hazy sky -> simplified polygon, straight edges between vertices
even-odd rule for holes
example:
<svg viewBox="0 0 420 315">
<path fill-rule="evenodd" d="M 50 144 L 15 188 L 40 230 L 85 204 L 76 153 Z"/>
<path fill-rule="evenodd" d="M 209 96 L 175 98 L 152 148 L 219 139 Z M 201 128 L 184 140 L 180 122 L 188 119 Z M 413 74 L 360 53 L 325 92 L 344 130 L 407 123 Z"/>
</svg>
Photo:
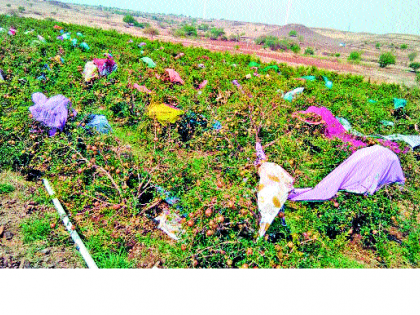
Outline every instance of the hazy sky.
<svg viewBox="0 0 420 315">
<path fill-rule="evenodd" d="M 327 27 L 341 30 L 359 32 L 382 33 L 404 33 L 420 35 L 420 0 L 251 0 L 143 0 L 139 1 L 131 0 L 61 0 L 64 2 L 106 6 L 130 9 L 151 13 L 182 14 L 193 17 L 205 18 L 223 18 L 227 20 L 232 20 L 283 25 L 287 23 L 297 23 L 312 27 Z"/>
</svg>

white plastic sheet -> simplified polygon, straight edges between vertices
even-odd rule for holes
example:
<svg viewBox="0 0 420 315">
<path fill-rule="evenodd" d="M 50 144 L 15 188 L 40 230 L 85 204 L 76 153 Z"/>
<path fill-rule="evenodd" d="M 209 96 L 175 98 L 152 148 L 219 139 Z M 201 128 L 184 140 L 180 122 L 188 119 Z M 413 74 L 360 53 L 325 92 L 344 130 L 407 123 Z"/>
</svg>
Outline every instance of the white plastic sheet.
<svg viewBox="0 0 420 315">
<path fill-rule="evenodd" d="M 260 223 L 259 236 L 263 237 L 271 224 L 287 200 L 289 192 L 293 189 L 293 184 L 294 180 L 292 176 L 285 171 L 282 167 L 274 163 L 268 162 L 263 162 L 258 171 L 260 178 L 257 197 L 258 197 L 258 207 L 261 214 L 261 219 Z"/>
</svg>

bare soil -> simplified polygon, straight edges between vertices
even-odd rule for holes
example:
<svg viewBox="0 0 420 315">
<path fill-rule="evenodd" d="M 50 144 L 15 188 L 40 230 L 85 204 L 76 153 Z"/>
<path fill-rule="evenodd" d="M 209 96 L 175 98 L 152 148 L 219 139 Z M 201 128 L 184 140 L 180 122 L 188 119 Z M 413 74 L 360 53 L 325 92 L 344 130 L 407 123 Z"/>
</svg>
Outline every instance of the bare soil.
<svg viewBox="0 0 420 315">
<path fill-rule="evenodd" d="M 23 237 L 21 225 L 25 220 L 47 213 L 55 213 L 55 208 L 37 204 L 32 198 L 37 189 L 39 184 L 28 182 L 24 180 L 21 176 L 11 172 L 0 173 L 0 183 L 7 183 L 15 187 L 15 191 L 10 193 L 1 195 L 0 204 L 0 268 L 85 268 L 83 260 L 71 242 L 70 236 L 68 236 L 69 244 L 58 244 L 54 245 L 50 244 L 45 241 L 40 241 L 27 244 L 23 242 Z M 67 233 L 62 225 L 57 225 L 53 233 L 56 236 L 65 237 Z"/>
</svg>

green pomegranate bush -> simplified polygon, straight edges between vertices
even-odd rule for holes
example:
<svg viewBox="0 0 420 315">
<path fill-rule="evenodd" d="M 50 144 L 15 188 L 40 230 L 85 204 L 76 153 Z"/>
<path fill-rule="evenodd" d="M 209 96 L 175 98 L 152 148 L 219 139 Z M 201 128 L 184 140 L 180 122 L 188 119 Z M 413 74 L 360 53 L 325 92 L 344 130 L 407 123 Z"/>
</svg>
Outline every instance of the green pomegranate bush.
<svg viewBox="0 0 420 315">
<path fill-rule="evenodd" d="M 348 119 L 355 129 L 365 134 L 382 134 L 386 131 L 379 121 L 390 120 L 395 122 L 392 133 L 415 134 L 419 124 L 419 90 L 393 84 L 373 85 L 359 76 L 337 74 L 312 67 L 293 68 L 279 63 L 279 73 L 272 71 L 246 79 L 246 75 L 255 72 L 247 67 L 250 61 L 262 62 L 251 55 L 223 53 L 134 37 L 117 32 L 61 23 L 57 23 L 70 33 L 82 32 L 91 50 L 85 51 L 56 39 L 60 32 L 53 28 L 56 22 L 0 16 L 0 25 L 5 28 L 14 25 L 18 31 L 14 37 L 1 33 L 0 59 L 6 80 L 0 85 L 0 168 L 18 170 L 32 180 L 49 179 L 100 267 L 141 267 L 149 251 L 167 267 L 222 268 L 342 268 L 419 266 L 419 200 L 420 168 L 416 151 L 399 155 L 407 181 L 402 191 L 390 185 L 367 197 L 340 192 L 334 200 L 321 203 L 289 202 L 285 204 L 286 227 L 276 218 L 264 239 L 256 239 L 259 220 L 256 196 L 258 178 L 253 162 L 255 158 L 255 126 L 261 125 L 260 138 L 270 161 L 280 164 L 294 177 L 296 187 L 314 186 L 352 153 L 338 141 L 325 139 L 320 128 L 303 124 L 292 117 L 292 113 L 312 105 L 328 107 L 335 115 Z M 42 92 L 49 97 L 60 93 L 70 99 L 79 115 L 69 118 L 64 131 L 53 137 L 30 131 L 40 126 L 30 118 L 28 110 L 33 92 Z M 177 243 L 158 230 L 153 218 L 169 206 L 155 190 L 157 184 L 181 199 L 176 210 L 183 218 L 182 225 L 185 232 Z M 87 84 L 81 73 L 86 62 L 103 56 L 105 52 L 111 53 L 118 65 L 118 71 Z M 182 109 L 186 114 L 176 123 L 163 126 L 145 114 L 151 103 L 166 103 Z M 113 129 L 110 135 L 102 135 L 84 128 L 89 114 L 101 114 L 107 117 Z M 408 99 L 404 118 L 393 117 L 393 97 Z M 163 80 L 166 68 L 174 68 L 186 83 L 182 86 Z M 305 87 L 304 93 L 290 103 L 282 99 L 282 94 L 299 86 Z M 315 75 L 317 80 L 303 83 L 294 79 L 304 75 Z M 141 93 L 131 87 L 135 83 L 146 86 L 152 94 Z M 157 65 L 153 70 L 139 59 L 149 56 Z M 323 74 L 335 83 L 331 90 L 324 87 Z M 64 60 L 64 65 L 54 64 L 50 58 L 59 54 Z M 45 38 L 47 43 L 33 43 L 38 33 Z M 243 93 L 231 83 L 235 78 L 242 85 Z M 199 92 L 196 87 L 205 79 L 208 85 Z M 221 131 L 214 130 L 213 124 L 221 123 Z M 32 34 L 23 34 L 27 29 L 35 29 Z M 36 80 L 44 72 L 46 80 Z M 369 103 L 368 99 L 378 100 L 376 104 Z M 191 119 L 198 119 L 200 123 L 192 124 Z M 147 43 L 141 48 L 137 47 L 140 42 Z M 44 69 L 46 63 L 52 71 Z"/>
</svg>

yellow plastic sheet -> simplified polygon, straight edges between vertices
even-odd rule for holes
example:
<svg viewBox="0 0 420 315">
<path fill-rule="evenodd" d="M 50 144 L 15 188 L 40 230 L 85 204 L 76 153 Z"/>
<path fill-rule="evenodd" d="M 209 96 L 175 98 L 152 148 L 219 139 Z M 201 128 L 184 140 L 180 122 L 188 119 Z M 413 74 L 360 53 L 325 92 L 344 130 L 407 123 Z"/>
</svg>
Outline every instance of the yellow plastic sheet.
<svg viewBox="0 0 420 315">
<path fill-rule="evenodd" d="M 62 63 L 60 55 L 56 55 L 56 56 L 51 58 L 51 60 L 59 64 L 63 64 Z"/>
<path fill-rule="evenodd" d="M 164 104 L 151 104 L 148 108 L 147 115 L 151 118 L 156 118 L 162 125 L 166 125 L 170 123 L 175 123 L 182 114 L 184 114 L 185 113 L 181 110 Z"/>
<path fill-rule="evenodd" d="M 289 193 L 292 189 L 294 180 L 292 176 L 287 173 L 282 167 L 274 163 L 268 162 L 263 162 L 258 171 L 260 178 L 257 197 L 258 197 L 258 207 L 261 214 L 261 219 L 260 223 L 259 236 L 263 237 L 271 224 L 283 206 L 287 199 Z"/>
</svg>

